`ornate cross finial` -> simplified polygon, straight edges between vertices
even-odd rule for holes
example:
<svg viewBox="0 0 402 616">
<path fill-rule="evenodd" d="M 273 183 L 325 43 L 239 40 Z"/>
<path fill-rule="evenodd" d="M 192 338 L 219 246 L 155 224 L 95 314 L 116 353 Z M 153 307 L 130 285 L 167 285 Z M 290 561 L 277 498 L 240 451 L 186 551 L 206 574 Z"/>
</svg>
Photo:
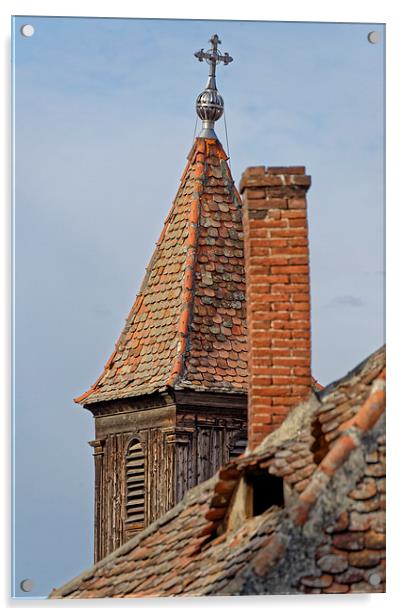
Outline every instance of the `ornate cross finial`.
<svg viewBox="0 0 402 616">
<path fill-rule="evenodd" d="M 197 115 L 203 120 L 202 130 L 200 134 L 201 137 L 216 138 L 214 127 L 214 123 L 222 116 L 224 108 L 224 104 L 222 96 L 218 92 L 215 79 L 216 75 L 216 65 L 222 62 L 227 65 L 234 60 L 228 53 L 221 54 L 217 46 L 221 43 L 218 35 L 214 34 L 209 41 L 213 47 L 206 52 L 202 49 L 194 54 L 201 63 L 204 59 L 209 65 L 209 71 L 207 85 L 203 92 L 197 97 L 196 106 Z"/>
<path fill-rule="evenodd" d="M 199 51 L 194 54 L 198 59 L 201 63 L 205 59 L 209 64 L 215 68 L 217 63 L 224 62 L 225 66 L 234 60 L 226 51 L 222 56 L 219 52 L 218 45 L 222 43 L 217 34 L 216 34 L 211 37 L 210 41 L 212 44 L 212 48 L 205 53 L 203 48 Z"/>
</svg>

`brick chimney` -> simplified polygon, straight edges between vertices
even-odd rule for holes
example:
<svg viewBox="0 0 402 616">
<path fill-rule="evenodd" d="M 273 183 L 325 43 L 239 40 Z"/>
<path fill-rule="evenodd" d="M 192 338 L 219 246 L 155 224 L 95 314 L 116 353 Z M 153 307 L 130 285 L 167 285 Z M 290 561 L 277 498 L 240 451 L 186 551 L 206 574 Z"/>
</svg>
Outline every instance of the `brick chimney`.
<svg viewBox="0 0 402 616">
<path fill-rule="evenodd" d="M 278 427 L 292 407 L 311 393 L 311 343 L 309 257 L 307 223 L 306 195 L 311 183 L 310 176 L 305 176 L 305 167 L 248 167 L 242 177 L 239 191 L 243 194 L 247 301 L 249 383 L 248 408 L 248 444 L 251 449 L 258 446 L 266 435 Z"/>
</svg>

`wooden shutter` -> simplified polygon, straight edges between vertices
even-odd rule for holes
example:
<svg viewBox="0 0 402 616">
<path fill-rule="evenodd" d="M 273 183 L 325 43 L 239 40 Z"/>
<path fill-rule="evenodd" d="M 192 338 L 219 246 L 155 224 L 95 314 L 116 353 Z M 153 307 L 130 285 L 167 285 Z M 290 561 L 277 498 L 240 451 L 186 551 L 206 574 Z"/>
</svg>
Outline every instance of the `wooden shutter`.
<svg viewBox="0 0 402 616">
<path fill-rule="evenodd" d="M 126 524 L 132 529 L 144 527 L 145 513 L 145 484 L 144 453 L 141 444 L 138 439 L 133 439 L 130 443 L 128 447 L 126 459 Z"/>
<path fill-rule="evenodd" d="M 236 458 L 245 451 L 247 444 L 247 435 L 238 435 L 233 440 L 230 445 L 229 450 L 229 461 L 230 461 Z"/>
</svg>

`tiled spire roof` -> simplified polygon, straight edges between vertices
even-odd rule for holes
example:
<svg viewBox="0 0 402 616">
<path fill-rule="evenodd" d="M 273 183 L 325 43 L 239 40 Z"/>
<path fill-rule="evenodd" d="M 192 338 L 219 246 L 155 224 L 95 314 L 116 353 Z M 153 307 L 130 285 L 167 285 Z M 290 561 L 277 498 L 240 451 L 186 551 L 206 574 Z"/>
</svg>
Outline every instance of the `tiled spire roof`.
<svg viewBox="0 0 402 616">
<path fill-rule="evenodd" d="M 227 162 L 227 156 L 218 140 L 197 138 L 190 152 L 178 191 L 149 265 L 143 282 L 114 351 L 96 383 L 75 401 L 85 404 L 163 391 L 169 387 L 222 392 L 246 392 L 247 384 L 246 322 L 243 241 L 240 197 L 235 187 Z"/>
</svg>

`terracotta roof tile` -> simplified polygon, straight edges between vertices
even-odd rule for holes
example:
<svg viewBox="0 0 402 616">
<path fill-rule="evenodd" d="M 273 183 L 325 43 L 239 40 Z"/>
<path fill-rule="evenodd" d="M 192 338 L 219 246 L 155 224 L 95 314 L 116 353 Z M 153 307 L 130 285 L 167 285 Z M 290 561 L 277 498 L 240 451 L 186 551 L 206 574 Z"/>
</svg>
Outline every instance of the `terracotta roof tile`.
<svg viewBox="0 0 402 616">
<path fill-rule="evenodd" d="M 119 597 L 230 594 L 378 592 L 384 591 L 385 566 L 385 441 L 383 417 L 385 406 L 385 351 L 380 349 L 343 379 L 329 386 L 294 409 L 280 427 L 266 438 L 256 450 L 244 454 L 223 467 L 213 478 L 189 491 L 175 508 L 88 571 L 52 593 L 51 598 Z M 222 525 L 241 476 L 257 470 L 281 477 L 291 494 L 284 507 L 272 506 L 264 514 L 248 519 L 234 532 Z M 325 441 L 326 432 L 320 432 L 321 421 L 329 411 L 333 421 L 338 417 L 338 435 Z M 345 404 L 351 409 L 351 418 L 344 424 Z"/>
<path fill-rule="evenodd" d="M 115 349 L 102 374 L 92 388 L 75 401 L 87 404 L 93 402 L 133 396 L 163 390 L 166 386 L 207 390 L 245 392 L 247 388 L 245 287 L 241 201 L 234 184 L 223 148 L 218 141 L 197 138 L 191 151 L 178 191 L 149 265 L 142 285 Z"/>
</svg>

